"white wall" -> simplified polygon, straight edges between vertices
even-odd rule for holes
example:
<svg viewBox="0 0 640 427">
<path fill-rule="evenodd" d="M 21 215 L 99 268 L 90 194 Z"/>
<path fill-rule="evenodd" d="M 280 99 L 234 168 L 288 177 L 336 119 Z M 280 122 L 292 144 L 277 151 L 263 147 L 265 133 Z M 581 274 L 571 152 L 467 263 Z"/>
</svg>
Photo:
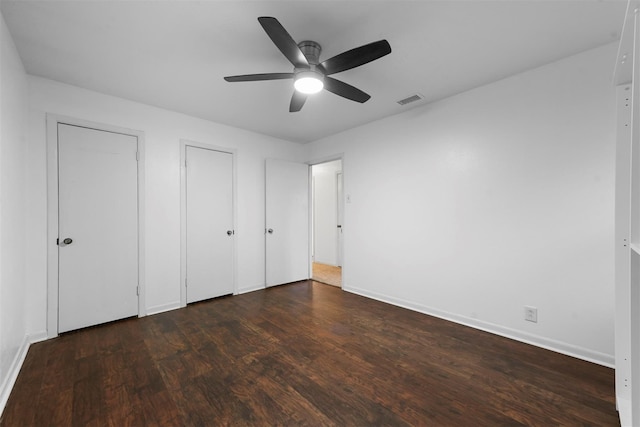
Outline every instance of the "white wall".
<svg viewBox="0 0 640 427">
<path fill-rule="evenodd" d="M 29 222 L 31 232 L 29 238 L 30 249 L 29 268 L 32 279 L 30 297 L 33 307 L 32 329 L 39 331 L 46 327 L 46 152 L 45 113 L 53 113 L 143 131 L 146 145 L 146 219 L 146 308 L 151 313 L 177 307 L 180 299 L 180 138 L 237 150 L 237 280 L 240 291 L 264 287 L 264 162 L 267 157 L 302 160 L 303 147 L 297 144 L 268 137 L 180 114 L 36 77 L 29 76 L 29 129 L 30 158 L 29 185 L 30 203 L 33 207 Z"/>
<path fill-rule="evenodd" d="M 337 211 L 338 207 L 337 202 L 337 173 L 341 171 L 342 167 L 341 159 L 334 161 L 320 164 L 312 166 L 312 174 L 314 185 L 314 208 L 313 216 L 314 220 L 313 251 L 315 262 L 331 265 L 338 266 L 338 246 Z"/>
<path fill-rule="evenodd" d="M 3 17 L 0 14 L 0 413 L 5 404 L 27 347 L 27 334 L 25 256 L 26 217 L 25 186 L 27 100 L 27 83 L 25 71 Z"/>
<path fill-rule="evenodd" d="M 613 365 L 614 339 L 613 236 L 615 94 L 610 80 L 617 47 L 613 44 L 573 56 L 510 78 L 315 142 L 308 147 L 310 160 L 343 152 L 345 195 L 350 195 L 353 202 L 345 205 L 343 287 L 349 290 L 605 364 Z M 538 307 L 538 323 L 524 322 L 524 305 Z"/>
</svg>

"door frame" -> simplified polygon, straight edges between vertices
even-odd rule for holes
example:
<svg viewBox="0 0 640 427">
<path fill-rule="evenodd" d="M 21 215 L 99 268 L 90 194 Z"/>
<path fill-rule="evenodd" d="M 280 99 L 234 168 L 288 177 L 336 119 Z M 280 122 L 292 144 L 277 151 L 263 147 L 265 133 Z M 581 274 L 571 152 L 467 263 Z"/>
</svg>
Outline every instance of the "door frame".
<svg viewBox="0 0 640 427">
<path fill-rule="evenodd" d="M 312 256 L 314 248 L 313 247 L 314 236 L 313 223 L 313 212 L 314 206 L 312 182 L 312 166 L 339 160 L 341 161 L 343 183 L 343 199 L 341 202 L 343 208 L 342 211 L 343 216 L 342 227 L 343 236 L 342 239 L 342 282 L 341 289 L 345 289 L 345 271 L 344 260 L 346 251 L 344 241 L 344 229 L 347 218 L 345 206 L 345 167 L 345 158 L 344 153 L 335 154 L 318 158 L 307 162 L 309 169 L 309 233 L 310 237 L 309 260 L 309 268 L 310 276 L 312 276 L 314 256 Z"/>
<path fill-rule="evenodd" d="M 136 137 L 138 142 L 137 182 L 138 202 L 138 285 L 139 289 L 138 302 L 138 317 L 144 317 L 146 313 L 145 264 L 145 145 L 144 132 L 135 130 L 56 114 L 46 113 L 47 198 L 47 338 L 54 338 L 58 336 L 59 292 L 59 257 L 57 240 L 59 223 L 58 136 L 58 124 L 64 124 Z"/>
<path fill-rule="evenodd" d="M 236 158 L 237 150 L 211 144 L 203 143 L 185 139 L 180 139 L 180 307 L 186 307 L 187 303 L 187 296 L 186 281 L 187 277 L 186 264 L 186 223 L 187 219 L 186 212 L 187 203 L 186 192 L 186 151 L 187 147 L 192 147 L 231 154 L 232 158 L 232 216 L 234 236 L 232 243 L 233 275 L 233 295 L 238 295 L 237 276 L 237 246 L 236 242 L 237 220 L 237 175 Z"/>
<path fill-rule="evenodd" d="M 344 221 L 344 182 L 343 180 L 344 176 L 342 168 L 340 172 L 336 172 L 336 186 L 341 185 L 342 198 L 338 197 L 337 202 L 337 213 L 336 213 L 340 228 L 338 232 L 337 251 L 337 266 L 342 268 L 343 252 L 343 245 L 344 243 L 342 235 L 342 224 Z M 337 187 L 336 192 L 337 196 L 340 195 Z M 342 214 L 342 222 L 340 220 Z"/>
</svg>

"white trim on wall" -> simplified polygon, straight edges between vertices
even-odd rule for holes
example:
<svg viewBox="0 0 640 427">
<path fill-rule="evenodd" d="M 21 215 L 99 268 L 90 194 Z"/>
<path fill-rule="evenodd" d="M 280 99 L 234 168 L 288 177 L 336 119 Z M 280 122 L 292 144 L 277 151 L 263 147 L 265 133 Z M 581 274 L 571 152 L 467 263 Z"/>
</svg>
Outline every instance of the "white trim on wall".
<svg viewBox="0 0 640 427">
<path fill-rule="evenodd" d="M 4 383 L 0 384 L 0 415 L 1 415 L 5 407 L 11 392 L 14 386 L 21 368 L 24 362 L 29 349 L 30 345 L 37 342 L 43 341 L 47 339 L 47 334 L 45 330 L 37 333 L 25 335 L 24 339 L 18 349 L 7 373 Z"/>
<path fill-rule="evenodd" d="M 29 347 L 29 336 L 25 335 L 21 344 L 18 349 L 7 373 L 4 383 L 0 385 L 0 415 L 5 407 L 11 392 L 16 381 L 20 370 L 26 357 Z"/>
<path fill-rule="evenodd" d="M 238 295 L 266 289 L 264 284 L 258 284 L 260 285 L 249 286 L 238 288 L 237 293 Z"/>
<path fill-rule="evenodd" d="M 598 352 L 592 350 L 539 336 L 476 319 L 447 312 L 406 300 L 354 287 L 343 287 L 343 290 L 352 293 L 411 310 L 473 328 L 553 351 L 608 367 L 615 368 L 614 356 Z"/>
<path fill-rule="evenodd" d="M 187 218 L 186 213 L 186 151 L 187 147 L 194 147 L 231 154 L 232 156 L 232 194 L 233 226 L 234 234 L 238 234 L 237 224 L 237 150 L 210 144 L 183 139 L 180 142 L 180 307 L 187 307 L 186 292 L 186 222 Z M 237 238 L 233 238 L 233 295 L 244 293 L 238 290 L 237 277 Z"/>
<path fill-rule="evenodd" d="M 640 157 L 638 153 L 640 134 L 640 115 L 638 111 L 640 104 L 640 0 L 629 0 L 617 56 L 613 82 L 617 85 L 618 99 L 616 169 L 615 268 L 616 305 L 615 310 L 616 397 L 616 404 L 622 426 L 640 426 L 640 370 L 637 365 L 640 354 L 640 292 L 637 287 L 640 267 L 638 247 L 638 241 L 640 233 L 638 186 L 638 176 L 640 172 Z"/>
<path fill-rule="evenodd" d="M 148 307 L 147 310 L 147 315 L 153 315 L 182 308 L 180 304 L 180 302 L 175 302 L 171 303 L 154 306 Z"/>
<path fill-rule="evenodd" d="M 138 317 L 144 317 L 146 313 L 145 270 L 145 145 L 144 132 L 70 117 L 47 113 L 46 118 L 47 182 L 47 337 L 52 339 L 58 335 L 58 249 L 57 241 L 58 237 L 58 149 L 57 132 L 58 124 L 66 124 L 133 136 L 137 138 L 139 158 L 137 167 L 138 183 L 138 284 L 139 288 L 138 305 Z"/>
</svg>

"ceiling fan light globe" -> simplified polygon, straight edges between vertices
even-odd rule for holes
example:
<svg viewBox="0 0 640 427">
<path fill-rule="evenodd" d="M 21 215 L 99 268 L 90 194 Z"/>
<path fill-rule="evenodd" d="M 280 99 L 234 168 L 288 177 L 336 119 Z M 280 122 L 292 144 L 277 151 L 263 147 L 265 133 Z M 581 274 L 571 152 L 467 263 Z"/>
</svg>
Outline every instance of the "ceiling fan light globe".
<svg viewBox="0 0 640 427">
<path fill-rule="evenodd" d="M 319 74 L 311 71 L 312 72 L 304 72 L 298 73 L 295 79 L 294 86 L 297 91 L 306 94 L 314 94 L 320 92 L 323 88 L 323 82 Z"/>
</svg>

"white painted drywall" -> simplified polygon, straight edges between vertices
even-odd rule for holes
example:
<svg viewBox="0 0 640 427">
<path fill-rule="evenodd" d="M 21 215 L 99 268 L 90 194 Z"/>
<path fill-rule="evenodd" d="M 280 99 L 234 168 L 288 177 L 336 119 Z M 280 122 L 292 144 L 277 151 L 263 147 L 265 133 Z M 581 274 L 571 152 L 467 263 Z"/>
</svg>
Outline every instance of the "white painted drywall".
<svg viewBox="0 0 640 427">
<path fill-rule="evenodd" d="M 332 265 L 338 265 L 337 195 L 337 173 L 342 170 L 342 164 L 340 160 L 329 162 L 312 166 L 312 175 L 314 183 L 313 226 L 314 238 L 313 242 L 314 248 L 314 261 L 320 263 Z"/>
<path fill-rule="evenodd" d="M 25 269 L 26 201 L 25 166 L 27 162 L 26 141 L 27 99 L 27 78 L 12 38 L 7 29 L 4 19 L 0 14 L 0 414 L 3 408 L 20 365 L 21 354 L 26 347 L 27 333 L 27 291 Z"/>
<path fill-rule="evenodd" d="M 308 158 L 313 159 L 343 153 L 345 196 L 352 199 L 345 206 L 345 251 L 343 284 L 345 289 L 609 365 L 613 364 L 614 342 L 613 232 L 614 208 L 615 95 L 611 80 L 617 45 L 611 44 L 555 62 L 420 108 L 338 134 L 310 144 Z M 538 307 L 538 324 L 524 321 L 524 305 Z"/>
<path fill-rule="evenodd" d="M 146 306 L 149 313 L 177 307 L 180 299 L 180 140 L 184 139 L 237 150 L 237 281 L 240 292 L 263 287 L 265 278 L 264 227 L 264 158 L 302 159 L 303 147 L 298 144 L 272 138 L 180 114 L 36 77 L 29 76 L 30 133 L 29 138 L 30 151 L 29 190 L 30 203 L 35 207 L 28 224 L 34 231 L 30 237 L 32 250 L 28 269 L 34 269 L 31 300 L 33 305 L 33 328 L 39 331 L 46 323 L 46 240 L 46 181 L 45 158 L 46 151 L 45 114 L 52 113 L 141 131 L 145 133 L 146 155 L 146 230 Z"/>
</svg>

